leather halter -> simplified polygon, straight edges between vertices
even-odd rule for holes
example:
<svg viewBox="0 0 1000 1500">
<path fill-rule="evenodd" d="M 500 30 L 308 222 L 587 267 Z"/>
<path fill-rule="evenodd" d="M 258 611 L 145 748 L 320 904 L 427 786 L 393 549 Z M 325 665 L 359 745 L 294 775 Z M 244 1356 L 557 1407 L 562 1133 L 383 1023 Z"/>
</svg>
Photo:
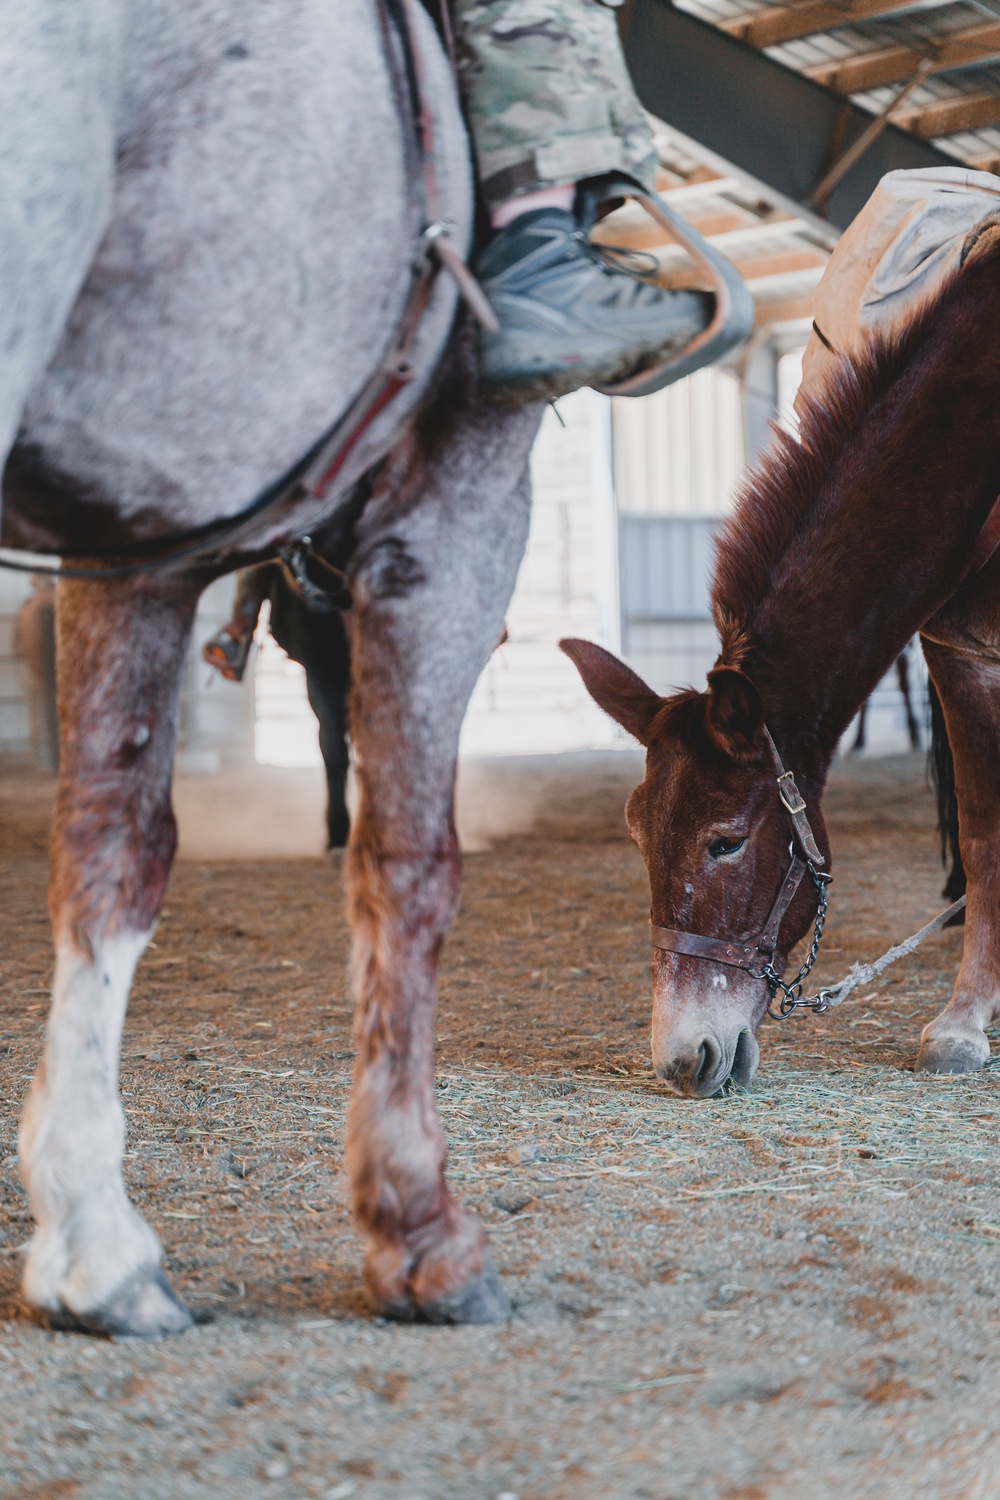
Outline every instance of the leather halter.
<svg viewBox="0 0 1000 1500">
<path fill-rule="evenodd" d="M 826 861 L 818 847 L 807 816 L 806 805 L 797 788 L 791 771 L 786 769 L 770 733 L 764 725 L 764 735 L 776 769 L 779 796 L 786 815 L 792 837 L 789 847 L 791 862 L 759 935 L 749 943 L 711 937 L 651 924 L 651 939 L 654 947 L 665 951 L 703 959 L 743 969 L 771 983 L 771 968 L 782 922 L 806 874 L 810 873 L 819 888 L 831 878 L 820 872 Z M 765 971 L 757 973 L 757 967 L 762 964 Z"/>
</svg>

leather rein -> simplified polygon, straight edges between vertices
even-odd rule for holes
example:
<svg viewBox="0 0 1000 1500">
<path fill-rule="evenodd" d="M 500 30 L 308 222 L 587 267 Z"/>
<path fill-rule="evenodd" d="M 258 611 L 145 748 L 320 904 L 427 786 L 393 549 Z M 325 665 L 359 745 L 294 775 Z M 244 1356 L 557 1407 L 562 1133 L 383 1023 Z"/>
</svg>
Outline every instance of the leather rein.
<svg viewBox="0 0 1000 1500">
<path fill-rule="evenodd" d="M 285 509 L 297 509 L 305 501 L 314 501 L 318 520 L 334 484 L 363 435 L 417 373 L 410 360 L 418 330 L 429 305 L 438 272 L 443 268 L 455 279 L 460 294 L 479 321 L 494 332 L 497 326 L 491 307 L 450 238 L 455 226 L 441 217 L 441 200 L 436 170 L 432 112 L 429 108 L 423 66 L 409 9 L 417 0 L 376 0 L 380 27 L 400 117 L 410 122 L 407 176 L 415 185 L 416 207 L 423 225 L 410 271 L 410 286 L 394 335 L 376 370 L 346 410 L 301 459 L 234 516 L 184 531 L 103 549 L 87 548 L 86 557 L 130 558 L 127 562 L 105 566 L 68 567 L 13 560 L 0 555 L 0 567 L 14 571 L 90 580 L 124 579 L 161 570 L 179 563 L 211 565 L 218 544 L 231 539 L 253 521 Z M 273 551 L 297 579 L 304 571 L 304 557 L 310 554 L 311 538 L 297 534 L 278 542 Z"/>
<path fill-rule="evenodd" d="M 778 791 L 792 837 L 789 846 L 790 863 L 759 935 L 748 943 L 721 939 L 651 924 L 651 942 L 656 949 L 744 969 L 753 978 L 766 980 L 772 999 L 780 990 L 781 998 L 777 1014 L 768 1003 L 768 1013 L 775 1020 L 785 1019 L 802 1007 L 819 1012 L 828 1008 L 823 992 L 812 999 L 803 999 L 803 985 L 816 961 L 826 919 L 828 902 L 827 890 L 833 875 L 822 871 L 826 861 L 817 844 L 807 816 L 806 803 L 798 791 L 792 772 L 785 767 L 769 730 L 764 726 L 764 735 L 775 767 Z M 773 966 L 781 924 L 807 873 L 815 886 L 818 904 L 811 947 L 795 979 L 788 985 Z"/>
</svg>

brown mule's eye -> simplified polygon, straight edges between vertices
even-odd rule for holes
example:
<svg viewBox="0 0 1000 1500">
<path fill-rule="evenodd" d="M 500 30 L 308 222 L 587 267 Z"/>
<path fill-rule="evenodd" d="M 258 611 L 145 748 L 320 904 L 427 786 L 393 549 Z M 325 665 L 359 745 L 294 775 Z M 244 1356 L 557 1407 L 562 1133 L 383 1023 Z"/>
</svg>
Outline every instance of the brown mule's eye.
<svg viewBox="0 0 1000 1500">
<path fill-rule="evenodd" d="M 712 858 L 717 858 L 737 852 L 746 842 L 745 838 L 736 839 L 719 836 L 712 840 L 709 846 L 709 853 Z"/>
</svg>

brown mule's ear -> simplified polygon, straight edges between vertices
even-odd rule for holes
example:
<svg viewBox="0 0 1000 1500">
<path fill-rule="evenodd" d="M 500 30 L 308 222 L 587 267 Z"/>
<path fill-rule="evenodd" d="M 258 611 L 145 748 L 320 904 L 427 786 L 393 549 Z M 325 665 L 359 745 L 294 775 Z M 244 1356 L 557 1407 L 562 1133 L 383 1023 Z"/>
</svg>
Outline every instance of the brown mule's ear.
<svg viewBox="0 0 1000 1500">
<path fill-rule="evenodd" d="M 611 653 L 595 644 L 578 638 L 560 640 L 560 648 L 575 664 L 588 691 L 597 704 L 620 725 L 643 744 L 647 744 L 650 727 L 664 700 L 657 694 L 630 668 Z"/>
<path fill-rule="evenodd" d="M 707 731 L 715 746 L 737 762 L 751 761 L 759 754 L 762 747 L 763 708 L 757 688 L 743 672 L 733 667 L 721 666 L 711 670 L 708 675 L 709 696 L 706 717 Z"/>
</svg>

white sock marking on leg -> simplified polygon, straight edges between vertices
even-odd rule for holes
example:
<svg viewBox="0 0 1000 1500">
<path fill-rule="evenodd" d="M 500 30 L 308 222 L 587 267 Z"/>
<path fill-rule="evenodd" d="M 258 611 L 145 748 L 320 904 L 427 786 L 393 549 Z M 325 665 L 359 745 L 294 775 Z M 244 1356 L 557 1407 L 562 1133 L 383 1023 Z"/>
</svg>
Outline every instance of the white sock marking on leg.
<svg viewBox="0 0 1000 1500">
<path fill-rule="evenodd" d="M 92 960 L 66 938 L 58 942 L 52 1004 L 43 1059 L 30 1091 L 20 1135 L 22 1169 L 38 1226 L 25 1274 L 25 1292 L 31 1302 L 53 1310 L 62 1304 L 81 1314 L 97 1307 L 139 1267 L 158 1265 L 161 1251 L 156 1236 L 128 1201 L 121 1173 L 125 1118 L 118 1096 L 119 1047 L 133 972 L 151 934 L 125 932 L 97 942 Z"/>
</svg>

